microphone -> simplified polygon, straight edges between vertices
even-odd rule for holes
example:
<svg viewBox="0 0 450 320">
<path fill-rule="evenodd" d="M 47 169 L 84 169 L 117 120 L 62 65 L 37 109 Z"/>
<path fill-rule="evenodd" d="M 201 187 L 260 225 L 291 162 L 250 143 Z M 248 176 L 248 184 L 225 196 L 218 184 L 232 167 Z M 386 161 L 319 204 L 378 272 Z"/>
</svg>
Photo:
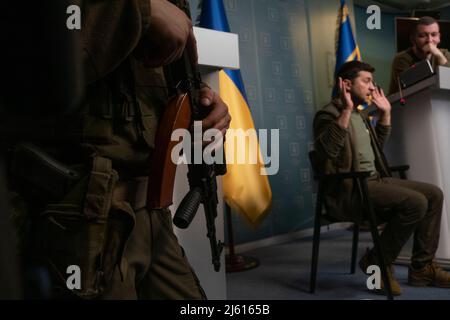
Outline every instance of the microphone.
<svg viewBox="0 0 450 320">
<path fill-rule="evenodd" d="M 398 75 L 397 80 L 399 91 L 400 99 L 400 103 L 402 106 L 406 105 L 406 100 L 403 96 L 403 92 L 402 87 L 400 82 L 400 78 Z"/>
</svg>

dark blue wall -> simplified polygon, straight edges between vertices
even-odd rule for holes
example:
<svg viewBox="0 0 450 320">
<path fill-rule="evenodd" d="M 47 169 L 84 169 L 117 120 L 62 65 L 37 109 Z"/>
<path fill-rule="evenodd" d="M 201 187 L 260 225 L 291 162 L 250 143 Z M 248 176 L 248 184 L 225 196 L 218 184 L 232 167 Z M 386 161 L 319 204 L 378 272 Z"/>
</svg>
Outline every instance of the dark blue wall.
<svg viewBox="0 0 450 320">
<path fill-rule="evenodd" d="M 363 61 L 367 62 L 375 67 L 376 70 L 375 77 L 376 82 L 387 92 L 389 88 L 390 74 L 392 60 L 396 53 L 395 20 L 396 15 L 382 12 L 381 17 L 381 29 L 369 30 L 366 25 L 366 21 L 369 16 L 366 12 L 366 8 L 355 5 L 354 7 L 357 38 L 360 48 Z"/>
<path fill-rule="evenodd" d="M 236 244 L 244 243 L 312 227 L 312 222 L 315 194 L 307 154 L 312 145 L 312 121 L 314 113 L 327 100 L 332 89 L 327 81 L 326 69 L 332 75 L 334 64 L 323 69 L 323 65 L 328 65 L 327 54 L 334 55 L 334 39 L 339 0 L 224 0 L 231 31 L 239 35 L 241 69 L 256 129 L 280 128 L 280 170 L 277 175 L 269 177 L 273 193 L 273 209 L 257 229 L 250 228 L 238 213 L 233 213 L 233 225 Z M 377 82 L 386 90 L 389 84 L 391 61 L 395 54 L 395 39 L 394 14 L 382 13 L 381 22 L 381 30 L 370 30 L 365 26 L 368 15 L 365 8 L 353 6 L 351 1 L 346 2 L 354 13 L 356 38 L 360 48 L 363 60 L 375 66 Z M 191 0 L 192 17 L 198 16 L 198 0 Z M 450 17 L 450 9 L 443 11 L 443 18 Z"/>
<path fill-rule="evenodd" d="M 241 70 L 254 122 L 257 129 L 280 129 L 280 169 L 278 174 L 269 177 L 273 195 L 273 208 L 257 229 L 250 228 L 238 213 L 233 213 L 233 224 L 236 243 L 243 243 L 311 227 L 313 207 L 313 185 L 307 155 L 312 139 L 312 121 L 315 109 L 313 104 L 312 77 L 307 21 L 305 14 L 306 10 L 304 1 L 254 0 L 224 0 L 231 32 L 239 34 L 239 38 Z M 191 1 L 191 7 L 196 11 L 198 1 Z"/>
</svg>

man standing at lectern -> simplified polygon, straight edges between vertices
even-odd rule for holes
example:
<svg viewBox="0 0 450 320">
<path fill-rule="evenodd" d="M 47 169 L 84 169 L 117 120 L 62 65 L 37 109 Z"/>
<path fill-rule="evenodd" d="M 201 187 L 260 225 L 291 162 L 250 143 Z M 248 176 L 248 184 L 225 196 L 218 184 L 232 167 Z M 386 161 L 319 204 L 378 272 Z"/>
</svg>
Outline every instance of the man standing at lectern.
<svg viewBox="0 0 450 320">
<path fill-rule="evenodd" d="M 433 17 L 425 16 L 418 20 L 410 36 L 410 40 L 413 46 L 399 53 L 395 57 L 392 64 L 391 77 L 389 90 L 389 94 L 393 94 L 399 90 L 398 82 L 398 78 L 401 73 L 409 68 L 416 63 L 426 59 L 429 60 L 434 70 L 438 65 L 443 66 L 450 67 L 450 52 L 446 49 L 438 48 L 440 41 L 440 30 L 438 22 Z"/>
</svg>

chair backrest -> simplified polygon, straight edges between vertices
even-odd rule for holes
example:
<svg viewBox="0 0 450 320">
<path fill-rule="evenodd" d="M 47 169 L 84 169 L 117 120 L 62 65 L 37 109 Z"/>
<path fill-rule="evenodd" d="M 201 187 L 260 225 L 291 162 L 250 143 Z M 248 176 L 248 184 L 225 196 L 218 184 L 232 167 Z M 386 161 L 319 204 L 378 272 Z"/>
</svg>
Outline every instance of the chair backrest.
<svg viewBox="0 0 450 320">
<path fill-rule="evenodd" d="M 314 179 L 317 180 L 320 174 L 319 171 L 319 164 L 317 152 L 318 151 L 312 150 L 308 153 L 310 163 L 313 171 Z"/>
<path fill-rule="evenodd" d="M 323 192 L 323 187 L 322 183 L 319 178 L 321 174 L 320 169 L 320 164 L 318 159 L 318 155 L 316 150 L 311 150 L 308 154 L 311 166 L 313 171 L 314 179 L 318 183 L 317 192 L 317 201 L 316 206 L 321 207 L 320 214 L 320 224 L 325 225 L 337 222 L 341 222 L 344 220 L 337 219 L 330 215 L 327 205 L 323 200 L 323 194 L 318 194 Z"/>
</svg>

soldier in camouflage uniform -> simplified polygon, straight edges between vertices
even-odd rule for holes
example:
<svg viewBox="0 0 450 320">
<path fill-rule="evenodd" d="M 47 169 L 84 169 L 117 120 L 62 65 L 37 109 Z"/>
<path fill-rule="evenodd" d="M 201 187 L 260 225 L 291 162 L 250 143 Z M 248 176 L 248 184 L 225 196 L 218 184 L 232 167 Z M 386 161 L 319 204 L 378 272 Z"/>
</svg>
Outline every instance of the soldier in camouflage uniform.
<svg viewBox="0 0 450 320">
<path fill-rule="evenodd" d="M 153 183 L 149 171 L 159 118 L 168 100 L 163 73 L 160 67 L 179 58 L 186 47 L 193 60 L 197 60 L 196 47 L 191 22 L 183 12 L 166 0 L 86 0 L 83 5 L 81 36 L 86 93 L 82 109 L 75 115 L 43 120 L 48 124 L 39 128 L 40 134 L 27 139 L 27 143 L 16 144 L 12 147 L 10 174 L 16 196 L 13 200 L 18 217 L 27 212 L 28 222 L 20 224 L 19 229 L 29 237 L 24 246 L 28 262 L 44 264 L 51 271 L 54 287 L 54 297 L 73 297 L 111 299 L 202 299 L 206 297 L 174 234 L 170 212 L 166 209 L 151 209 L 146 206 L 147 184 Z M 201 104 L 212 111 L 203 121 L 203 128 L 216 128 L 225 133 L 231 120 L 227 107 L 216 93 L 206 87 L 201 90 Z M 69 291 L 66 286 L 67 268 L 71 265 L 78 265 L 81 271 L 81 287 Z M 30 258 L 32 251 L 37 253 Z"/>
</svg>

